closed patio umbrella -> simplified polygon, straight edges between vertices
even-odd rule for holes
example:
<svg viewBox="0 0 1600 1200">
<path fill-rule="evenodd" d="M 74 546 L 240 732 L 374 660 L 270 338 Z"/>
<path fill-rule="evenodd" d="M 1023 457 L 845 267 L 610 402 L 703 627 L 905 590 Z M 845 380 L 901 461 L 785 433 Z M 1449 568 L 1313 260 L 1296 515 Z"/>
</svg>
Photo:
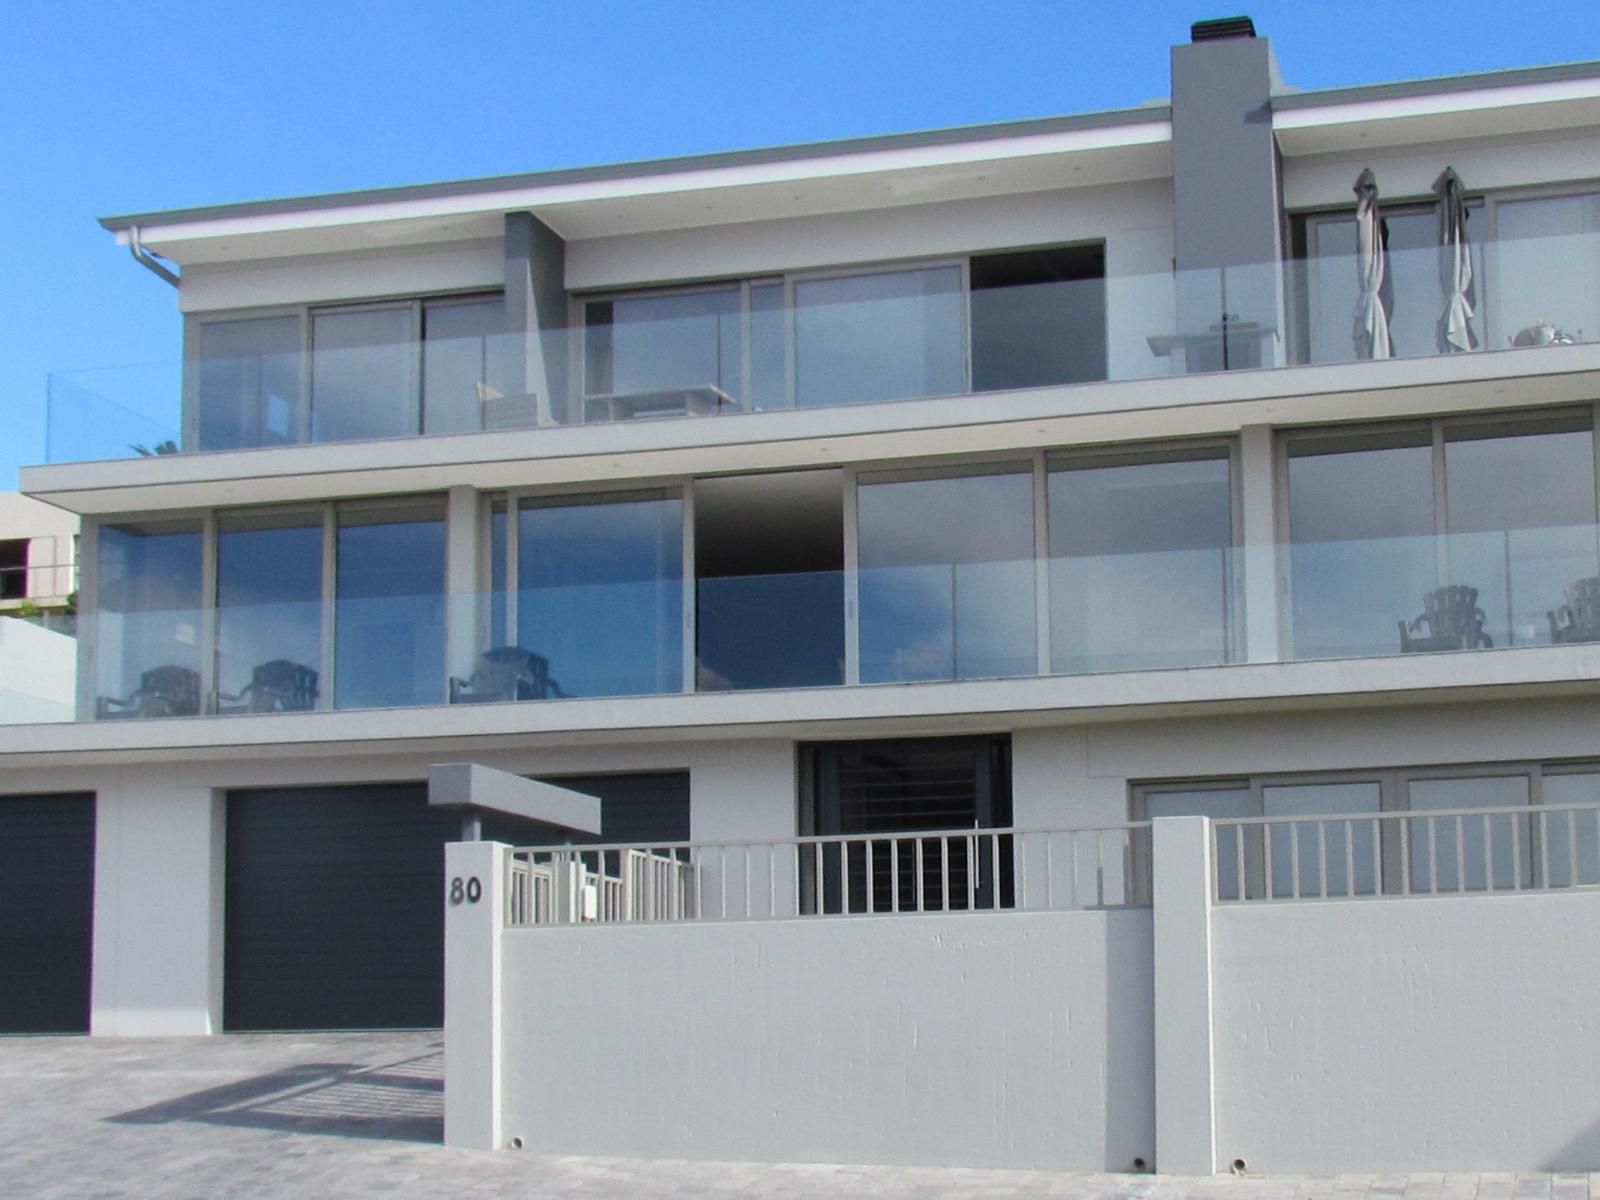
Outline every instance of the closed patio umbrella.
<svg viewBox="0 0 1600 1200">
<path fill-rule="evenodd" d="M 1378 191 L 1373 171 L 1364 169 L 1353 188 L 1358 201 L 1356 213 L 1357 239 L 1356 265 L 1359 293 L 1354 315 L 1353 337 L 1357 358 L 1386 359 L 1393 355 L 1388 322 L 1392 311 L 1392 286 L 1388 278 L 1388 231 L 1379 209 L 1377 199 Z"/>
<path fill-rule="evenodd" d="M 1438 349 L 1444 353 L 1477 349 L 1478 342 L 1471 326 L 1476 304 L 1475 283 L 1466 226 L 1467 217 L 1461 180 L 1452 167 L 1447 167 L 1433 187 L 1439 199 L 1441 281 L 1444 298 L 1444 307 L 1438 326 Z"/>
</svg>

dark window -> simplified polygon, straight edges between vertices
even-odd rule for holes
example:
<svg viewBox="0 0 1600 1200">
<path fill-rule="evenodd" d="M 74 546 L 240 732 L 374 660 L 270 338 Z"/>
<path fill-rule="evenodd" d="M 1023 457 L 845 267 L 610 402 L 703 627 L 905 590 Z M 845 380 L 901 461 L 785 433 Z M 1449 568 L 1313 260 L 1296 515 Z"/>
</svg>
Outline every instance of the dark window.
<svg viewBox="0 0 1600 1200">
<path fill-rule="evenodd" d="M 970 262 L 972 383 L 973 391 L 1005 390 L 1107 379 L 1105 257 L 1103 244 L 974 256 Z"/>
<path fill-rule="evenodd" d="M 28 594 L 27 581 L 27 568 L 29 543 L 28 539 L 0 540 L 0 600 L 11 600 L 22 599 Z"/>
</svg>

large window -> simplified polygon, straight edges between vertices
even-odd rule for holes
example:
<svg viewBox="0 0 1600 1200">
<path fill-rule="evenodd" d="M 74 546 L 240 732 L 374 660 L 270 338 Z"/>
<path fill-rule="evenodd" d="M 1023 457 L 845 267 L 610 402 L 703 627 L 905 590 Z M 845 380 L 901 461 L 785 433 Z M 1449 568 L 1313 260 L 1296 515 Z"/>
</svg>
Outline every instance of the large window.
<svg viewBox="0 0 1600 1200">
<path fill-rule="evenodd" d="M 1136 455 L 1073 456 L 1051 462 L 1048 480 L 1052 670 L 1062 674 L 1215 664 L 1228 661 L 1232 642 L 1233 526 L 1229 452 L 1224 445 Z"/>
<path fill-rule="evenodd" d="M 102 526 L 98 531 L 97 594 L 93 632 L 96 714 L 98 718 L 192 716 L 200 711 L 201 690 L 203 591 L 202 566 L 204 543 L 200 520 L 176 519 Z"/>
<path fill-rule="evenodd" d="M 98 527 L 98 577 L 90 629 L 98 718 L 305 711 L 331 707 L 385 707 L 441 703 L 444 698 L 444 528 L 442 499 L 425 498 L 224 511 L 210 517 Z"/>
<path fill-rule="evenodd" d="M 999 253 L 904 266 L 809 273 L 658 291 L 595 296 L 581 301 L 583 395 L 579 420 L 610 420 L 653 415 L 853 404 L 1105 379 L 1107 370 L 1104 247 L 1098 244 Z"/>
<path fill-rule="evenodd" d="M 1295 657 L 1337 657 L 1421 650 L 1472 649 L 1600 638 L 1584 598 L 1599 587 L 1592 413 L 1587 409 L 1503 418 L 1460 418 L 1367 431 L 1296 435 L 1286 440 L 1291 586 L 1291 619 Z"/>
<path fill-rule="evenodd" d="M 1363 896 L 1383 892 L 1424 893 L 1495 890 L 1545 886 L 1600 885 L 1600 766 L 1560 762 L 1372 771 L 1135 785 L 1132 806 L 1134 820 L 1198 814 L 1217 819 L 1279 818 L 1264 825 L 1218 827 L 1215 844 L 1218 893 L 1223 900 L 1249 896 L 1280 896 Z M 1474 814 L 1483 809 L 1523 810 L 1527 813 Z"/>
<path fill-rule="evenodd" d="M 860 677 L 862 682 L 941 680 L 1031 674 L 1037 671 L 1033 529 L 1033 474 L 1028 464 L 1010 468 L 956 468 L 921 477 L 866 477 L 858 488 L 858 512 Z"/>
<path fill-rule="evenodd" d="M 684 689 L 683 614 L 683 501 L 678 495 L 647 492 L 598 497 L 547 499 L 525 498 L 513 502 L 514 521 L 497 515 L 491 525 L 499 534 L 492 558 L 496 600 L 491 612 L 491 654 L 520 661 L 533 686 L 499 699 L 629 695 L 676 692 Z"/>
<path fill-rule="evenodd" d="M 484 429 L 486 404 L 508 404 L 516 339 L 506 331 L 504 302 L 499 296 L 471 296 L 309 308 L 258 316 L 196 319 L 188 405 L 188 441 L 202 450 L 223 450 L 308 442 L 326 442 Z"/>
<path fill-rule="evenodd" d="M 1489 304 L 1494 346 L 1538 344 L 1557 337 L 1593 342 L 1600 332 L 1600 191 L 1577 194 L 1506 199 L 1493 205 L 1497 241 L 1490 252 Z"/>
</svg>

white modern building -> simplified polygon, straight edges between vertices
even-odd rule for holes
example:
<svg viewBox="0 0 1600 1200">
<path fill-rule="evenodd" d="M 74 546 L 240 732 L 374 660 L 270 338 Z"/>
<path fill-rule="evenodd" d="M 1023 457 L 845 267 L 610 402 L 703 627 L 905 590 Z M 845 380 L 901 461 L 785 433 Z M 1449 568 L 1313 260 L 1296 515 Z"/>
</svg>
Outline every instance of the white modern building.
<svg viewBox="0 0 1600 1200">
<path fill-rule="evenodd" d="M 75 711 L 77 650 L 73 637 L 76 582 L 77 517 L 58 508 L 15 493 L 0 493 L 0 725 L 72 721 Z"/>
<path fill-rule="evenodd" d="M 991 126 L 106 219 L 118 243 L 174 283 L 185 323 L 172 446 L 103 428 L 106 457 L 26 468 L 24 491 L 83 520 L 76 720 L 0 730 L 0 885 L 48 867 L 50 900 L 0 929 L 0 1027 L 122 1035 L 439 1025 L 445 1018 L 445 925 L 450 924 L 450 1140 L 582 1152 L 1190 1170 L 1600 1166 L 1593 1001 L 1600 968 L 1600 524 L 1600 62 L 1311 92 L 1282 83 L 1267 41 L 1238 21 L 1202 24 L 1173 54 L 1170 103 Z M 428 802 L 431 767 L 467 763 L 600 798 L 600 821 L 535 824 L 488 806 L 463 847 L 459 814 Z M 106 410 L 62 388 L 57 428 Z M 611 851 L 527 850 L 577 840 Z"/>
</svg>

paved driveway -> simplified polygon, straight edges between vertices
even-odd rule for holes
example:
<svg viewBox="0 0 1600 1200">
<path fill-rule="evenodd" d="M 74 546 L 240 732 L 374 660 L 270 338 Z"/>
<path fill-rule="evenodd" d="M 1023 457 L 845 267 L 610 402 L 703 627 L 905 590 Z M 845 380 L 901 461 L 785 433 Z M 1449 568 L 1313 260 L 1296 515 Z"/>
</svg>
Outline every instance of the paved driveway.
<svg viewBox="0 0 1600 1200">
<path fill-rule="evenodd" d="M 705 1196 L 968 1198 L 1054 1196 L 1164 1200 L 1193 1196 L 1216 1200 L 1288 1200 L 1292 1197 L 1330 1197 L 1336 1200 L 1597 1200 L 1589 1176 L 1454 1176 L 1198 1179 L 963 1170 L 671 1163 L 453 1151 L 442 1147 L 442 1042 L 436 1033 L 115 1040 L 44 1038 L 0 1039 L 0 1197 L 10 1200 L 179 1197 L 212 1200 L 227 1197 L 314 1200 L 325 1197 L 586 1197 L 599 1200 Z"/>
</svg>

